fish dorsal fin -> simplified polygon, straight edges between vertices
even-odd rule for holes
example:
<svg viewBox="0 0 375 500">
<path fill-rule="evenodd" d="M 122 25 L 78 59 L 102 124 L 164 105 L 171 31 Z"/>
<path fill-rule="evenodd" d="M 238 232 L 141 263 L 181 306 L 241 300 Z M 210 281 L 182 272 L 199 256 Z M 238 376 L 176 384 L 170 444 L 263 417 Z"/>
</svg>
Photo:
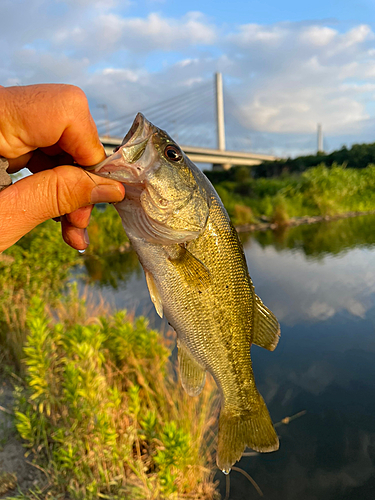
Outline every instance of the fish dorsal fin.
<svg viewBox="0 0 375 500">
<path fill-rule="evenodd" d="M 163 315 L 163 307 L 162 303 L 156 284 L 152 275 L 149 271 L 145 271 L 146 280 L 151 299 L 155 307 L 157 313 L 162 319 Z"/>
<path fill-rule="evenodd" d="M 178 273 L 183 277 L 185 282 L 191 286 L 198 288 L 205 289 L 210 285 L 210 274 L 208 269 L 203 262 L 202 262 L 183 246 L 180 246 L 180 250 L 178 252 L 178 256 L 169 257 L 170 262 L 173 263 Z"/>
<path fill-rule="evenodd" d="M 254 328 L 253 343 L 268 350 L 273 351 L 276 347 L 278 343 L 280 335 L 280 326 L 274 314 L 265 306 L 260 298 L 256 294 L 255 296 L 254 323 Z"/>
<path fill-rule="evenodd" d="M 178 356 L 180 376 L 182 385 L 185 390 L 189 396 L 195 396 L 199 395 L 203 388 L 205 383 L 205 378 L 206 374 L 204 369 L 196 362 L 186 348 L 181 342 L 178 342 Z"/>
</svg>

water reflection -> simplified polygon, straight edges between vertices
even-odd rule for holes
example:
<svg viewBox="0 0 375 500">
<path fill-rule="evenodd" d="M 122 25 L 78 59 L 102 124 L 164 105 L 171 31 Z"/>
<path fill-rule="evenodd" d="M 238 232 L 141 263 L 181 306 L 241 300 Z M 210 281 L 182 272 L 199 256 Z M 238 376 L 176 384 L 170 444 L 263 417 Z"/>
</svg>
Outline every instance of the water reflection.
<svg viewBox="0 0 375 500">
<path fill-rule="evenodd" d="M 102 255 L 98 256 L 92 255 L 85 257 L 84 264 L 86 275 L 86 281 L 89 283 L 95 283 L 100 286 L 109 286 L 116 290 L 121 286 L 124 286 L 127 281 L 135 274 L 140 278 L 142 271 L 136 254 L 134 251 L 124 252 L 125 253 L 115 252 L 104 256 Z"/>
<path fill-rule="evenodd" d="M 245 244 L 245 253 L 257 292 L 280 319 L 282 338 L 275 352 L 270 353 L 253 346 L 253 361 L 257 384 L 267 403 L 274 421 L 280 421 L 283 417 L 307 410 L 306 416 L 278 428 L 281 439 L 281 448 L 277 453 L 242 458 L 240 466 L 253 476 L 268 499 L 273 500 L 358 500 L 375 499 L 375 230 L 375 216 L 368 216 L 293 228 L 275 235 L 271 232 L 249 235 Z M 128 262 L 111 257 L 98 272 L 94 265 L 90 272 L 90 280 L 99 275 L 99 283 L 106 283 L 105 293 L 114 298 L 117 307 L 127 307 L 137 298 L 137 311 L 148 312 L 155 325 L 159 322 L 150 301 L 143 275 L 130 256 L 128 269 L 120 269 Z M 231 499 L 258 498 L 257 493 L 244 477 L 237 472 L 231 472 Z M 225 477 L 219 472 L 221 494 L 225 497 Z M 118 288 L 110 291 L 108 283 Z"/>
<path fill-rule="evenodd" d="M 256 239 L 262 247 L 273 246 L 276 250 L 293 249 L 299 249 L 308 257 L 318 259 L 328 254 L 336 255 L 354 248 L 372 248 L 375 244 L 375 215 L 336 220 L 338 221 L 324 222 L 308 225 L 303 225 L 295 227 L 282 227 L 275 231 L 257 232 L 252 235 L 247 233 L 245 240 L 252 238 Z"/>
</svg>

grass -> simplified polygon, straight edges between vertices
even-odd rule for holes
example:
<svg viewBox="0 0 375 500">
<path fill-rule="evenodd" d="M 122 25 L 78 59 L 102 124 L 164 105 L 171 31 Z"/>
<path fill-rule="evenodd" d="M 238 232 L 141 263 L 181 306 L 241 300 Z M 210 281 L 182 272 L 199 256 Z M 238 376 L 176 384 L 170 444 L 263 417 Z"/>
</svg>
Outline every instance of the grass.
<svg viewBox="0 0 375 500">
<path fill-rule="evenodd" d="M 123 268 L 123 275 L 129 273 L 129 264 L 134 268 L 140 265 L 134 254 L 125 254 L 110 266 L 103 256 L 115 248 L 118 249 L 128 245 L 128 241 L 120 220 L 113 207 L 108 206 L 103 210 L 94 208 L 89 232 L 91 243 L 87 252 L 89 258 L 85 259 L 62 241 L 60 225 L 50 220 L 39 226 L 25 236 L 17 243 L 0 255 L 0 288 L 2 292 L 0 296 L 0 358 L 20 371 L 22 367 L 20 361 L 25 338 L 25 323 L 26 311 L 32 297 L 36 295 L 43 299 L 51 306 L 57 305 L 64 292 L 66 284 L 71 275 L 73 269 L 77 269 L 85 263 L 89 282 L 97 278 L 94 273 L 101 272 L 103 284 L 113 284 L 115 280 L 112 267 Z M 94 266 L 90 259 L 94 259 L 98 265 Z"/>
<path fill-rule="evenodd" d="M 53 498 L 91 499 L 102 498 L 112 499 L 129 498 L 150 499 L 215 498 L 216 492 L 212 477 L 216 397 L 215 385 L 210 378 L 198 399 L 187 396 L 176 378 L 176 368 L 171 361 L 171 346 L 155 331 L 150 329 L 145 318 L 133 318 L 124 311 L 112 312 L 102 307 L 94 309 L 78 296 L 76 288 L 67 285 L 74 270 L 85 267 L 90 279 L 106 284 L 116 285 L 117 268 L 140 269 L 135 255 L 127 252 L 129 244 L 118 216 L 111 206 L 102 210 L 94 209 L 89 232 L 91 244 L 84 258 L 61 241 L 59 225 L 51 221 L 40 226 L 0 256 L 0 362 L 2 367 L 9 366 L 21 376 L 22 382 L 16 390 L 16 425 L 38 467 L 43 469 L 47 479 L 46 486 L 40 490 L 22 493 L 18 498 L 31 500 Z M 375 165 L 357 171 L 336 165 L 330 168 L 320 165 L 298 175 L 267 179 L 252 179 L 244 169 L 237 171 L 231 180 L 220 182 L 215 186 L 235 224 L 251 223 L 262 215 L 279 224 L 287 224 L 289 218 L 294 216 L 328 214 L 375 209 Z M 340 226 L 336 225 L 327 239 L 322 233 L 312 240 L 307 251 L 313 255 L 320 240 L 328 241 L 329 251 L 335 251 L 340 238 Z M 292 245 L 299 234 L 290 232 L 280 245 Z M 108 264 L 107 255 L 117 250 L 121 251 Z M 127 279 L 127 271 L 121 274 L 120 279 Z M 264 233 L 262 244 L 269 244 Z"/>
<path fill-rule="evenodd" d="M 10 490 L 14 489 L 17 485 L 17 478 L 15 474 L 4 472 L 0 472 L 0 495 L 4 495 L 6 493 Z"/>
<path fill-rule="evenodd" d="M 334 164 L 330 167 L 321 164 L 300 174 L 284 175 L 274 178 L 252 178 L 250 168 L 245 179 L 242 166 L 240 181 L 236 180 L 236 168 L 230 179 L 216 182 L 215 186 L 234 224 L 239 225 L 243 224 L 241 214 L 238 210 L 238 204 L 247 207 L 255 218 L 265 216 L 284 225 L 290 217 L 296 217 L 308 215 L 331 215 L 354 211 L 366 211 L 375 210 L 375 165 L 370 165 L 363 169 L 346 168 L 345 164 L 341 165 Z"/>
<path fill-rule="evenodd" d="M 69 495 L 72 499 L 121 498 L 215 498 L 215 487 L 212 481 L 214 436 L 211 429 L 216 420 L 216 386 L 210 379 L 198 399 L 186 395 L 175 376 L 175 368 L 169 360 L 171 352 L 167 344 L 156 331 L 150 330 L 146 318 L 131 318 L 123 311 L 93 315 L 74 287 L 64 301 L 53 313 L 47 310 L 39 298 L 34 297 L 26 314 L 27 339 L 24 349 L 24 362 L 27 368 L 25 377 L 26 387 L 17 389 L 16 427 L 38 463 L 45 471 L 54 495 Z"/>
<path fill-rule="evenodd" d="M 77 252 L 61 242 L 61 238 L 59 225 L 52 221 L 48 221 L 32 231 L 0 256 L 0 288 L 2 292 L 0 296 L 0 358 L 3 362 L 14 366 L 17 371 L 21 370 L 22 347 L 26 336 L 25 322 L 27 307 L 32 296 L 37 295 L 54 305 L 58 302 L 73 267 L 79 263 L 79 257 Z"/>
<path fill-rule="evenodd" d="M 133 318 L 124 311 L 112 312 L 103 306 L 90 307 L 70 281 L 90 259 L 103 260 L 103 285 L 114 280 L 107 265 L 105 254 L 113 249 L 127 246 L 127 240 L 119 218 L 111 206 L 102 211 L 94 209 L 90 234 L 92 243 L 86 259 L 62 242 L 59 225 L 48 220 L 0 256 L 0 365 L 3 378 L 10 371 L 17 373 L 18 384 L 15 388 L 17 431 L 27 445 L 30 460 L 45 473 L 46 484 L 35 491 L 21 492 L 18 498 L 33 500 L 66 498 L 77 499 L 117 498 L 162 499 L 194 498 L 209 499 L 217 497 L 213 480 L 213 450 L 215 439 L 212 429 L 216 421 L 216 385 L 209 379 L 199 398 L 192 398 L 186 395 L 176 377 L 176 368 L 171 360 L 172 338 L 168 342 L 148 326 L 147 318 Z M 118 262 L 119 267 L 130 263 L 136 269 L 139 265 L 133 254 L 124 252 Z"/>
</svg>

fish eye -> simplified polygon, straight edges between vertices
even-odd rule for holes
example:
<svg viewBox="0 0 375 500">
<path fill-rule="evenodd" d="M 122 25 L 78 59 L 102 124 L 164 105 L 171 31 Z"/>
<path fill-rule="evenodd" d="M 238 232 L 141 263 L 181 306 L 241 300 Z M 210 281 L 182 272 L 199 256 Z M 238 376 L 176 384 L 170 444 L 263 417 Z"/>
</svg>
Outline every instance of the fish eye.
<svg viewBox="0 0 375 500">
<path fill-rule="evenodd" d="M 173 145 L 169 145 L 165 148 L 164 153 L 164 155 L 169 159 L 176 162 L 182 159 L 182 154 L 180 150 L 177 146 Z"/>
</svg>

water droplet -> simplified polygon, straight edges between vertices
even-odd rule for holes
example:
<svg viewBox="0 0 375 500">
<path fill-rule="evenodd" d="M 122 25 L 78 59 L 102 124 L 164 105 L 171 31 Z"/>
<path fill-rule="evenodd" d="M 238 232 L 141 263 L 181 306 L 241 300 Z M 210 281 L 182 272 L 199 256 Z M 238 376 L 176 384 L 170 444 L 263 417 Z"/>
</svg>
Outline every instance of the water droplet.
<svg viewBox="0 0 375 500">
<path fill-rule="evenodd" d="M 226 475 L 228 475 L 230 473 L 231 469 L 232 468 L 227 468 L 229 469 L 223 469 L 222 472 Z"/>
<path fill-rule="evenodd" d="M 81 249 L 83 250 L 79 250 L 77 251 L 81 254 L 84 254 L 85 253 L 85 249 Z"/>
</svg>

